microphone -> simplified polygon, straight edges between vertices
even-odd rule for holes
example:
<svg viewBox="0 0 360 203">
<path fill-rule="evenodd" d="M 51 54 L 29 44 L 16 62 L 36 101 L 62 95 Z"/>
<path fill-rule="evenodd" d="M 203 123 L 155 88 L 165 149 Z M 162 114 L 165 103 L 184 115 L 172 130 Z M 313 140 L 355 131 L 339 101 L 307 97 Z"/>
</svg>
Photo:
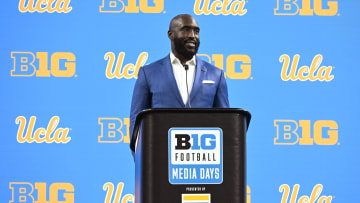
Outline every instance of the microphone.
<svg viewBox="0 0 360 203">
<path fill-rule="evenodd" d="M 186 73 L 186 85 L 188 98 L 189 108 L 191 108 L 190 97 L 188 87 L 187 76 L 187 72 L 189 68 L 189 67 L 186 63 L 184 66 Z"/>
</svg>

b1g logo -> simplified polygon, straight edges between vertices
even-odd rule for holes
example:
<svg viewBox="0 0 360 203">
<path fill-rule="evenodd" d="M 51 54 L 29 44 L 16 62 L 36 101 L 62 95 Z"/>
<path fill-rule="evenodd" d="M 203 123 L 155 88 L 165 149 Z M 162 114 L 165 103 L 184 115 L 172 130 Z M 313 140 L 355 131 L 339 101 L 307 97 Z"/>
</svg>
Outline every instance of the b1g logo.
<svg viewBox="0 0 360 203">
<path fill-rule="evenodd" d="M 10 182 L 9 187 L 12 192 L 12 199 L 8 203 L 41 203 L 39 202 L 48 203 L 56 203 L 60 202 L 65 203 L 74 203 L 74 186 L 69 183 L 52 183 L 49 188 L 49 191 L 47 191 L 47 183 L 37 183 L 33 184 L 26 182 Z M 34 184 L 35 188 L 36 192 L 34 192 Z M 47 198 L 47 194 L 49 195 Z"/>
<path fill-rule="evenodd" d="M 11 58 L 13 59 L 14 63 L 13 69 L 11 71 L 11 76 L 15 77 L 19 76 L 24 77 L 30 77 L 36 75 L 36 77 L 50 77 L 51 75 L 55 77 L 73 77 L 75 74 L 75 59 L 76 59 L 74 54 L 69 52 L 56 52 L 51 55 L 50 62 L 51 66 L 49 71 L 48 62 L 48 52 L 36 52 L 36 58 L 34 53 L 30 52 L 11 52 Z"/>
<path fill-rule="evenodd" d="M 127 4 L 125 6 L 125 3 L 121 0 L 102 0 L 102 4 L 99 9 L 100 9 L 100 12 L 113 13 L 119 13 L 124 11 L 125 9 L 125 13 L 139 13 L 139 10 L 144 13 L 159 13 L 163 11 L 164 7 L 164 0 L 153 0 L 150 4 L 151 0 L 127 0 Z M 138 2 L 139 6 L 136 6 Z"/>
<path fill-rule="evenodd" d="M 122 141 L 125 143 L 130 143 L 130 135 L 129 137 L 130 131 L 129 133 L 130 119 L 128 118 L 124 118 L 123 121 L 121 119 L 117 118 L 99 118 L 98 120 L 98 124 L 101 125 L 101 134 L 98 138 L 98 142 L 101 143 L 118 143 Z M 121 130 L 123 126 L 127 128 L 126 129 L 125 133 Z"/>
<path fill-rule="evenodd" d="M 19 1 L 19 5 L 18 7 L 20 12 L 32 12 L 30 13 L 37 12 L 41 13 L 46 12 L 51 13 L 55 12 L 60 13 L 67 13 L 71 11 L 73 7 L 69 7 L 70 1 L 72 0 L 21 0 Z"/>
<path fill-rule="evenodd" d="M 140 53 L 135 64 L 129 63 L 123 66 L 125 56 L 125 52 L 121 52 L 118 54 L 117 61 L 115 53 L 111 52 L 107 52 L 104 56 L 104 59 L 108 61 L 108 63 L 106 69 L 105 74 L 108 79 L 110 79 L 117 78 L 115 79 L 127 78 L 125 79 L 137 78 L 140 67 L 144 66 L 146 62 L 148 57 L 148 53 L 144 52 Z"/>
<path fill-rule="evenodd" d="M 223 169 L 222 148 L 222 130 L 219 128 L 171 128 L 169 132 L 169 182 L 172 184 L 221 184 L 223 179 L 223 174 L 222 167 Z"/>
<path fill-rule="evenodd" d="M 246 14 L 248 9 L 244 9 L 247 1 L 243 0 L 217 0 L 213 1 L 210 3 L 211 0 L 195 0 L 194 9 L 193 9 L 195 14 L 198 15 L 204 14 L 207 15 L 211 14 L 216 15 L 221 15 L 219 14 L 226 15 L 237 15 L 242 16 Z"/>
<path fill-rule="evenodd" d="M 315 11 L 315 15 L 322 16 L 333 16 L 337 14 L 338 10 L 338 2 L 333 0 L 277 0 L 277 8 L 273 10 L 275 15 L 294 15 L 298 14 L 304 16 L 313 16 Z M 322 4 L 326 2 L 326 6 Z"/>
<path fill-rule="evenodd" d="M 226 70 L 224 70 L 224 56 L 221 54 L 212 54 L 212 57 L 206 54 L 197 54 L 197 56 L 210 63 L 213 61 L 215 66 L 225 71 L 225 77 L 227 77 L 231 79 L 253 79 L 251 76 L 251 58 L 247 55 L 231 55 L 227 56 L 226 61 Z"/>
<path fill-rule="evenodd" d="M 313 145 L 315 141 L 316 145 L 333 145 L 338 144 L 338 125 L 335 121 L 329 120 L 319 120 L 314 123 L 312 137 L 311 136 L 311 124 L 310 120 L 301 120 L 297 122 L 293 120 L 275 120 L 274 125 L 277 131 L 277 135 L 274 139 L 274 145 L 294 145 L 298 143 L 300 145 Z"/>
</svg>

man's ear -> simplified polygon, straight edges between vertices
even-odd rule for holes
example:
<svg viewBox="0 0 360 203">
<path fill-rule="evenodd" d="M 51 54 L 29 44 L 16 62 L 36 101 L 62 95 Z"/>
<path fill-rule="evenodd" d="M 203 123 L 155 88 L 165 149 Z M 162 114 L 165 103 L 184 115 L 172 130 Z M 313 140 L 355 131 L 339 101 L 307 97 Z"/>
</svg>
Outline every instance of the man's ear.
<svg viewBox="0 0 360 203">
<path fill-rule="evenodd" d="M 169 30 L 168 33 L 168 38 L 171 40 L 173 40 L 173 32 Z"/>
</svg>

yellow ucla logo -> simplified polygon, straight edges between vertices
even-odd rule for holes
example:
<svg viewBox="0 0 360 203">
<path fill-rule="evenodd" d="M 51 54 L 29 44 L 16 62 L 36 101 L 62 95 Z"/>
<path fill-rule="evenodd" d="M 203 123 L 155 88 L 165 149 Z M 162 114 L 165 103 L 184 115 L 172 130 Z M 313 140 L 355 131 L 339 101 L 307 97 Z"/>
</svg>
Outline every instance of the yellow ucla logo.
<svg viewBox="0 0 360 203">
<path fill-rule="evenodd" d="M 115 192 L 115 196 L 112 202 L 115 203 L 128 203 L 132 202 L 134 203 L 135 201 L 134 195 L 130 194 L 125 194 L 127 195 L 122 196 L 123 189 L 125 184 L 122 182 L 121 182 L 117 184 L 117 187 Z M 103 190 L 106 191 L 107 191 L 105 198 L 104 203 L 111 203 L 112 198 L 114 194 L 114 191 L 115 187 L 113 183 L 109 182 L 108 182 L 103 185 Z"/>
<path fill-rule="evenodd" d="M 247 55 L 230 55 L 226 57 L 225 71 L 224 68 L 224 55 L 220 54 L 212 54 L 211 58 L 209 55 L 205 54 L 197 54 L 197 56 L 201 57 L 201 58 L 210 63 L 213 61 L 215 66 L 220 69 L 224 70 L 225 76 L 231 79 L 252 79 L 251 74 L 251 58 Z M 236 67 L 236 64 L 240 64 L 240 67 Z"/>
<path fill-rule="evenodd" d="M 58 123 L 60 122 L 60 118 L 57 116 L 52 117 L 49 122 L 47 128 L 42 128 L 44 127 L 39 128 L 34 131 L 36 120 L 36 116 L 32 116 L 29 121 L 28 124 L 26 118 L 22 116 L 18 116 L 20 117 L 17 117 L 15 123 L 19 125 L 18 131 L 17 134 L 17 141 L 20 143 L 26 143 L 24 142 L 31 143 L 35 142 L 38 143 L 68 143 L 71 139 L 71 137 L 68 137 L 69 128 L 57 128 Z M 26 127 L 26 123 L 27 125 L 27 130 Z"/>
<path fill-rule="evenodd" d="M 276 138 L 274 138 L 274 145 L 294 145 L 298 143 L 300 145 L 313 145 L 315 141 L 316 145 L 333 145 L 338 144 L 338 125 L 336 121 L 330 120 L 318 120 L 311 126 L 310 120 L 301 120 L 297 122 L 293 120 L 274 120 L 274 126 L 276 127 L 277 133 Z M 311 128 L 312 126 L 313 132 L 311 134 Z"/>
<path fill-rule="evenodd" d="M 30 77 L 35 75 L 36 72 L 36 77 L 50 77 L 51 75 L 55 77 L 71 77 L 75 75 L 75 69 L 76 71 L 75 62 L 76 59 L 74 54 L 69 52 L 56 52 L 51 55 L 50 61 L 51 65 L 49 71 L 48 62 L 48 52 L 36 52 L 35 54 L 31 52 L 11 52 L 11 57 L 14 63 L 13 68 L 11 71 L 11 76 L 16 77 L 20 76 L 25 77 Z"/>
<path fill-rule="evenodd" d="M 20 12 L 32 12 L 30 13 L 37 12 L 41 13 L 46 12 L 51 13 L 55 12 L 60 13 L 67 13 L 71 11 L 72 7 L 69 6 L 71 0 L 20 0 L 19 3 L 18 7 Z"/>
<path fill-rule="evenodd" d="M 319 184 L 315 185 L 310 195 L 311 196 L 303 195 L 299 198 L 298 197 L 300 186 L 299 184 L 295 184 L 293 188 L 293 191 L 291 192 L 290 186 L 286 184 L 282 184 L 279 188 L 279 192 L 283 193 L 281 201 L 281 203 L 331 203 L 333 198 L 334 197 L 330 196 L 321 195 L 323 189 L 323 185 Z"/>
<path fill-rule="evenodd" d="M 112 52 L 107 52 L 104 57 L 104 59 L 108 61 L 105 74 L 108 79 L 112 79 L 115 78 L 119 79 L 124 77 L 125 79 L 137 78 L 139 69 L 146 63 L 148 57 L 148 53 L 147 52 L 143 52 L 139 55 L 135 64 L 130 63 L 123 66 L 125 56 L 124 52 L 119 53 L 116 61 L 116 57 L 114 53 Z"/>
<path fill-rule="evenodd" d="M 338 10 L 338 2 L 335 0 L 325 0 L 327 1 L 321 0 L 277 0 L 277 8 L 273 10 L 275 15 L 296 15 L 296 14 L 308 16 L 312 16 L 315 14 L 314 13 L 319 16 L 333 16 L 337 14 Z M 326 6 L 322 4 L 326 2 Z"/>
<path fill-rule="evenodd" d="M 139 11 L 143 12 L 144 13 L 159 13 L 163 11 L 164 7 L 164 0 L 153 0 L 153 2 L 154 6 L 149 6 L 149 0 L 127 0 L 127 4 L 126 4 L 121 0 L 102 0 L 102 4 L 99 8 L 100 12 L 107 13 L 119 13 L 124 11 L 126 13 L 139 13 Z M 136 6 L 138 2 L 139 6 Z"/>
<path fill-rule="evenodd" d="M 119 142 L 130 143 L 129 129 L 130 127 L 130 119 L 128 118 L 124 118 L 123 121 L 121 119 L 117 118 L 98 118 L 98 123 L 101 127 L 101 133 L 99 137 L 98 135 L 98 142 L 101 143 L 117 143 Z M 125 124 L 125 133 L 120 129 L 122 129 Z"/>
<path fill-rule="evenodd" d="M 219 14 L 226 15 L 237 15 L 241 16 L 246 14 L 247 13 L 247 9 L 245 9 L 246 0 L 217 0 L 210 2 L 210 0 L 195 0 L 194 9 L 193 9 L 195 14 L 200 15 L 202 14 L 207 15 L 211 14 L 216 15 L 221 15 Z"/>
<path fill-rule="evenodd" d="M 281 74 L 281 79 L 285 81 L 291 80 L 292 81 L 301 80 L 299 81 L 304 81 L 308 80 L 313 81 L 319 80 L 320 81 L 326 81 L 328 82 L 334 79 L 334 75 L 332 75 L 332 70 L 336 67 L 330 66 L 321 66 L 322 60 L 323 60 L 323 56 L 319 54 L 315 56 L 310 66 L 305 65 L 298 68 L 299 61 L 300 57 L 298 54 L 295 55 L 291 64 L 291 67 L 290 64 L 291 60 L 289 56 L 285 54 L 284 54 L 280 56 L 279 61 L 283 64 Z"/>
<path fill-rule="evenodd" d="M 10 202 L 22 202 L 31 203 L 48 202 L 53 203 L 57 202 L 68 203 L 74 203 L 74 186 L 70 183 L 54 183 L 50 184 L 49 191 L 47 189 L 47 184 L 42 182 L 36 182 L 34 185 L 28 182 L 10 182 L 9 187 L 12 192 L 12 198 Z M 63 196 L 63 200 L 59 200 L 59 191 L 64 191 Z"/>
</svg>

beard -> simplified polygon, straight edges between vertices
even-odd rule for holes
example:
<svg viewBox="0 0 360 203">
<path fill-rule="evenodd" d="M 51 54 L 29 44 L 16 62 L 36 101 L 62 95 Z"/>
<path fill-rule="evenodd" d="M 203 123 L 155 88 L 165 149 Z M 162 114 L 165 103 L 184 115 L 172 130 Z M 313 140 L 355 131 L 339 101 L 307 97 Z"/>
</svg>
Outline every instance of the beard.
<svg viewBox="0 0 360 203">
<path fill-rule="evenodd" d="M 187 40 L 182 39 L 178 38 L 175 38 L 174 40 L 174 44 L 176 52 L 182 55 L 185 59 L 190 60 L 197 52 L 200 44 L 200 40 L 194 40 L 195 42 L 195 47 L 193 48 L 187 48 L 186 45 L 185 46 Z"/>
</svg>

